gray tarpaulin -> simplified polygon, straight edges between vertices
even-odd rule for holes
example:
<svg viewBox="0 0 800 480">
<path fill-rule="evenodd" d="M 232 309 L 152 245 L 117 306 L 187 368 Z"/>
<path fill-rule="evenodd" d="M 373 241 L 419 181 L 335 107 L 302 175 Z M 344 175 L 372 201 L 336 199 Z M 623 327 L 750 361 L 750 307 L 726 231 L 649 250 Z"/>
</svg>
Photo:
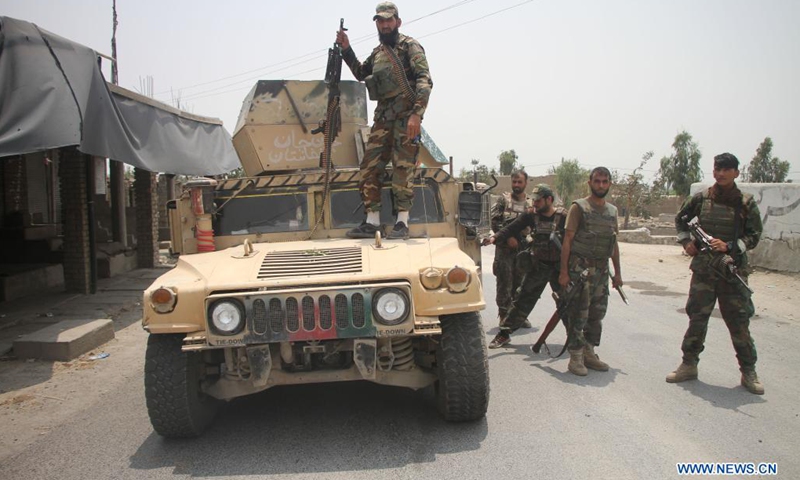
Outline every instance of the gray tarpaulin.
<svg viewBox="0 0 800 480">
<path fill-rule="evenodd" d="M 0 17 L 0 157 L 23 154 L 67 146 L 77 146 L 82 153 L 113 159 L 154 172 L 194 175 L 210 175 L 228 172 L 240 166 L 231 138 L 219 120 L 196 116 L 107 83 L 100 70 L 96 51 L 39 28 L 32 23 L 7 17 Z"/>
</svg>

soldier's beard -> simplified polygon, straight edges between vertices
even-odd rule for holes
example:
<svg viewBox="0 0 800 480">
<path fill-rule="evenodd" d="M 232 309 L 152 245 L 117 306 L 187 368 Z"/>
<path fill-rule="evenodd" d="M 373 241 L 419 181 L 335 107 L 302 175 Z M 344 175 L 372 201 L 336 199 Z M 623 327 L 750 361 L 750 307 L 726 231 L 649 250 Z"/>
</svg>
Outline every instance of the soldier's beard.
<svg viewBox="0 0 800 480">
<path fill-rule="evenodd" d="M 608 194 L 609 190 L 601 191 L 603 190 L 596 190 L 592 188 L 591 187 L 592 194 L 597 197 L 599 198 L 603 198 Z"/>
<path fill-rule="evenodd" d="M 392 31 L 388 33 L 384 34 L 379 31 L 379 39 L 381 43 L 394 47 L 396 44 L 399 37 L 399 29 L 396 28 Z"/>
<path fill-rule="evenodd" d="M 512 187 L 512 191 L 515 195 L 519 195 L 523 193 L 524 192 L 524 188 L 516 188 Z"/>
</svg>

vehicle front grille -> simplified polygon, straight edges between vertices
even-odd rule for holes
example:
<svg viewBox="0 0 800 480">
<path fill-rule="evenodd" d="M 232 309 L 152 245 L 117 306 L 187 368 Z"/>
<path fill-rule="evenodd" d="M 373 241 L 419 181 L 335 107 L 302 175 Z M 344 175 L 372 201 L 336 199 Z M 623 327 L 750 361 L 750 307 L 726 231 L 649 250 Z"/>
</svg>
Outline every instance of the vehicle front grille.
<svg viewBox="0 0 800 480">
<path fill-rule="evenodd" d="M 363 288 L 337 292 L 315 292 L 291 294 L 282 294 L 254 298 L 247 309 L 248 328 L 252 335 L 266 341 L 290 340 L 294 341 L 319 338 L 339 338 L 369 335 L 374 330 L 369 305 L 371 296 Z"/>
<path fill-rule="evenodd" d="M 260 268 L 257 279 L 265 279 L 283 277 L 345 273 L 362 273 L 362 253 L 360 247 L 346 247 L 344 248 L 315 249 L 291 251 L 271 252 L 266 255 Z"/>
</svg>

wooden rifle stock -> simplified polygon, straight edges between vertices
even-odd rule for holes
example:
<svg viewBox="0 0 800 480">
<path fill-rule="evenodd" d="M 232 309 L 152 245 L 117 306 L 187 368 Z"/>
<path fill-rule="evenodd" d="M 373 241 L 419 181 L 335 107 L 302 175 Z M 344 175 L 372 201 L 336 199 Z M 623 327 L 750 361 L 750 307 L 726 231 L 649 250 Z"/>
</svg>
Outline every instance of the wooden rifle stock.
<svg viewBox="0 0 800 480">
<path fill-rule="evenodd" d="M 547 338 L 552 332 L 555 328 L 558 323 L 560 315 L 557 309 L 551 317 L 547 323 L 542 333 L 536 342 L 531 348 L 534 353 L 539 353 Z"/>
</svg>

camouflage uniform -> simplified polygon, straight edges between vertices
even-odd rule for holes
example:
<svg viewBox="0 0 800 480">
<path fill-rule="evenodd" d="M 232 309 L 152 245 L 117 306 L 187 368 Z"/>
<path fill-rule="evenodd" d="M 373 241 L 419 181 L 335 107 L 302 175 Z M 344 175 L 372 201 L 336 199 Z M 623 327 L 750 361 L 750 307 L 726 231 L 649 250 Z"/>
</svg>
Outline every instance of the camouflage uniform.
<svg viewBox="0 0 800 480">
<path fill-rule="evenodd" d="M 375 48 L 367 59 L 361 64 L 351 47 L 343 52 L 343 58 L 357 80 L 367 82 L 370 98 L 378 102 L 373 118 L 374 122 L 366 145 L 363 159 L 360 166 L 361 176 L 359 187 L 366 211 L 381 211 L 381 190 L 387 167 L 391 162 L 393 168 L 392 179 L 392 188 L 396 211 L 407 211 L 411 209 L 413 197 L 413 179 L 419 147 L 415 140 L 406 138 L 407 118 L 412 114 L 424 115 L 432 87 L 428 64 L 423 47 L 413 38 L 399 34 L 395 48 L 382 44 Z M 403 94 L 403 89 L 392 70 L 393 64 L 385 48 L 394 50 L 402 66 L 409 85 L 415 94 L 413 101 Z"/>
<path fill-rule="evenodd" d="M 521 327 L 535 306 L 548 282 L 554 292 L 560 290 L 558 279 L 560 268 L 560 250 L 551 239 L 551 233 L 559 235 L 559 240 L 563 239 L 567 211 L 559 206 L 555 211 L 552 216 L 548 217 L 535 213 L 527 212 L 523 214 L 495 235 L 497 244 L 502 244 L 509 237 L 517 237 L 522 230 L 528 228 L 532 229 L 533 241 L 532 246 L 518 257 L 519 269 L 524 272 L 520 286 L 515 292 L 508 314 L 501 319 L 500 329 L 508 335 Z"/>
<path fill-rule="evenodd" d="M 493 273 L 496 278 L 496 302 L 501 320 L 505 317 L 524 273 L 518 268 L 517 255 L 524 250 L 526 242 L 525 238 L 531 229 L 526 228 L 520 230 L 515 236 L 519 244 L 518 250 L 509 248 L 505 241 L 495 243 L 496 247 L 493 265 Z M 493 205 L 491 211 L 491 224 L 493 232 L 499 232 L 504 227 L 509 225 L 519 216 L 532 207 L 532 198 L 527 194 L 524 201 L 515 201 L 510 192 L 504 192 Z"/>
<path fill-rule="evenodd" d="M 686 365 L 696 366 L 699 361 L 699 355 L 703 351 L 709 318 L 717 301 L 723 318 L 729 331 L 739 364 L 741 372 L 754 371 L 757 358 L 756 348 L 749 330 L 750 319 L 754 312 L 754 306 L 749 292 L 734 280 L 723 278 L 711 268 L 710 263 L 716 254 L 700 253 L 692 259 L 690 267 L 693 273 L 686 308 L 689 324 L 682 343 L 683 361 Z M 691 239 L 687 222 L 695 217 L 706 232 L 713 237 L 728 242 L 729 249 L 743 278 L 747 281 L 748 265 L 746 252 L 758 244 L 762 231 L 762 223 L 758 207 L 751 194 L 742 194 L 733 184 L 735 191 L 723 197 L 717 185 L 696 194 L 686 201 L 676 217 L 676 226 L 678 233 L 678 241 L 683 244 L 688 243 Z"/>
<path fill-rule="evenodd" d="M 570 210 L 570 215 L 574 212 L 580 212 L 582 216 L 571 247 L 568 267 L 571 281 L 577 281 L 583 269 L 589 269 L 589 276 L 582 289 L 567 308 L 570 341 L 568 347 L 572 351 L 580 349 L 587 345 L 599 346 L 602 332 L 602 320 L 606 314 L 609 291 L 609 261 L 616 245 L 617 219 L 617 208 L 606 201 L 602 210 L 594 209 L 586 197 L 573 202 L 580 210 Z"/>
</svg>

